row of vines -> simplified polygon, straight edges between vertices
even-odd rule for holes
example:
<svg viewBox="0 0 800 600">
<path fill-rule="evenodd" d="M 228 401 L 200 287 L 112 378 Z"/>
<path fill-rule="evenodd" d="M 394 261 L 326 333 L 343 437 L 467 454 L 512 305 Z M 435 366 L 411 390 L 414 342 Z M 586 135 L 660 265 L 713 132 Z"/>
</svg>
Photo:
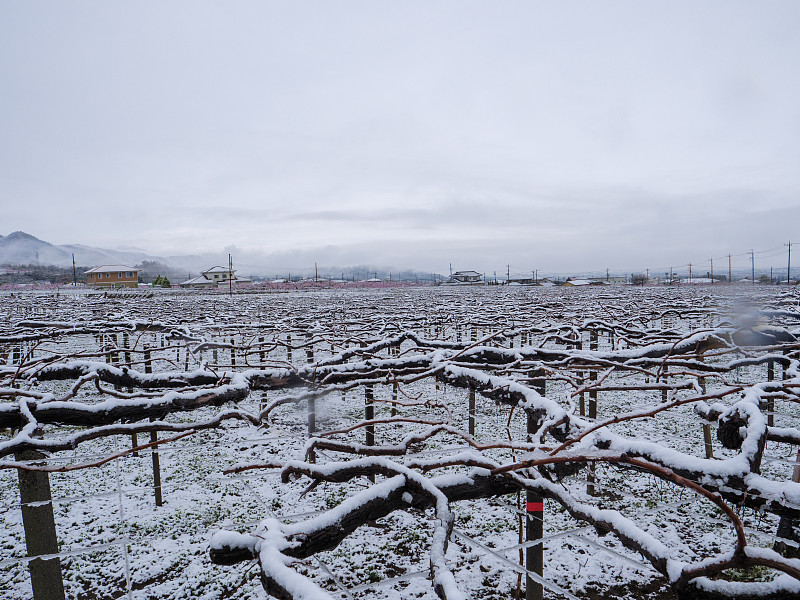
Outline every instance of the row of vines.
<svg viewBox="0 0 800 600">
<path fill-rule="evenodd" d="M 63 578 L 64 595 L 79 598 L 333 598 L 418 597 L 462 598 L 555 597 L 800 598 L 800 454 L 800 293 L 789 290 L 713 288 L 476 289 L 420 288 L 223 295 L 199 293 L 8 294 L 0 305 L 0 483 L 3 494 L 0 583 L 16 599 L 37 591 L 35 564 L 25 555 L 45 555 Z M 55 524 L 56 542 L 48 551 L 31 551 L 33 536 L 24 512 L 45 505 Z"/>
</svg>

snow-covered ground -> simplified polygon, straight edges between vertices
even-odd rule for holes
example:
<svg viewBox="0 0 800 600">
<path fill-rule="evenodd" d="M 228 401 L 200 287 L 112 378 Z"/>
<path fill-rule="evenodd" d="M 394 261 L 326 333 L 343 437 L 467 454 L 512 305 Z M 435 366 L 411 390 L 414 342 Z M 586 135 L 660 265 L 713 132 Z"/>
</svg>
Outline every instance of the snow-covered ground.
<svg viewBox="0 0 800 600">
<path fill-rule="evenodd" d="M 263 363 L 257 347 L 231 364 L 228 348 L 207 348 L 192 354 L 169 346 L 162 333 L 130 333 L 127 343 L 152 346 L 155 371 L 193 370 L 216 363 L 215 372 L 324 362 L 343 350 L 409 330 L 426 338 L 470 345 L 498 331 L 516 332 L 496 345 L 564 349 L 552 332 L 584 329 L 583 348 L 589 350 L 588 322 L 598 319 L 621 327 L 614 340 L 600 334 L 597 352 L 619 352 L 635 344 L 624 339 L 622 328 L 684 334 L 739 319 L 745 300 L 722 289 L 625 289 L 424 289 L 329 291 L 225 297 L 193 294 L 27 295 L 3 296 L 0 311 L 10 336 L 33 328 L 12 325 L 23 320 L 65 324 L 115 331 L 121 347 L 123 335 L 114 325 L 140 320 L 165 324 L 196 336 L 198 342 L 232 343 L 241 348 L 264 341 L 268 351 Z M 373 485 L 365 478 L 310 487 L 307 477 L 281 483 L 278 468 L 223 474 L 234 465 L 302 460 L 308 435 L 306 402 L 275 407 L 265 427 L 234 419 L 158 448 L 164 505 L 154 506 L 151 448 L 95 467 L 50 475 L 63 576 L 68 599 L 266 598 L 255 560 L 227 567 L 209 561 L 209 540 L 219 530 L 252 533 L 265 518 L 299 524 Z M 407 509 L 361 527 L 335 548 L 293 566 L 336 598 L 436 598 L 430 578 L 429 557 L 436 521 L 433 510 Z M 720 509 L 689 491 L 636 470 L 597 465 L 594 497 L 586 493 L 588 469 L 559 482 L 574 498 L 600 508 L 618 511 L 671 549 L 674 560 L 695 562 L 735 545 L 736 534 Z M 547 598 L 671 598 L 665 580 L 641 556 L 569 515 L 560 504 L 544 501 L 544 578 L 550 587 Z M 455 527 L 446 557 L 461 590 L 473 598 L 510 598 L 518 589 L 522 516 L 525 499 L 514 494 L 454 503 Z M 0 587 L 2 599 L 31 598 L 15 469 L 0 470 Z M 704 458 L 703 430 L 692 403 L 653 416 L 609 425 L 606 431 L 634 440 L 649 441 L 691 457 Z M 402 385 L 402 415 L 467 427 L 469 391 L 427 378 Z M 525 441 L 525 413 L 477 395 L 475 439 L 481 442 Z M 317 429 L 324 432 L 349 427 L 364 418 L 365 387 L 358 386 L 317 399 Z M 602 391 L 598 400 L 598 420 L 660 404 L 660 390 Z M 49 464 L 67 465 L 96 460 L 130 446 L 130 437 L 118 436 L 85 442 L 73 451 L 55 453 Z M 33 357 L 94 351 L 109 338 L 91 331 L 39 343 Z M 468 449 L 461 437 L 441 433 L 393 460 L 402 465 L 421 458 L 442 458 Z M 791 445 L 769 442 L 761 475 L 777 483 L 791 478 L 795 450 Z M 771 548 L 775 538 L 777 517 L 740 509 L 750 546 Z M 721 378 L 708 377 L 709 392 L 733 382 L 746 385 L 767 380 L 765 365 L 743 366 Z M 552 371 L 545 396 L 572 413 L 578 399 L 570 379 Z M 376 426 L 376 445 L 393 444 L 428 425 L 408 422 Z M 256 390 L 235 407 L 251 414 L 297 390 Z M 633 386 L 656 382 L 644 369 L 609 373 L 603 385 Z M 393 385 L 374 385 L 376 419 L 389 417 Z M 776 401 L 776 426 L 797 428 L 797 403 Z M 216 415 L 220 407 L 170 414 L 169 422 L 196 422 Z M 503 465 L 520 460 L 522 453 L 501 448 L 482 451 L 486 457 Z M 41 381 L 35 391 L 65 394 L 73 381 Z M 798 296 L 789 293 L 782 304 L 772 296 L 770 305 L 798 314 Z M 351 458 L 332 451 L 318 451 L 318 464 Z M 796 332 L 799 325 L 791 316 L 773 316 L 768 319 Z M 98 390 L 87 389 L 78 395 L 86 404 L 101 400 Z M 63 426 L 46 429 L 49 436 L 69 435 L 78 428 Z M 735 456 L 713 439 L 715 460 Z M 765 570 L 740 574 L 751 581 L 775 576 Z M 362 442 L 363 428 L 338 437 Z M 521 373 L 511 368 L 496 374 L 520 380 Z M 462 465 L 429 474 L 465 473 Z M 298 346 L 314 339 L 314 357 Z M 670 384 L 697 378 L 675 374 Z M 291 360 L 284 344 L 289 335 L 293 346 Z M 10 439 L 10 430 L 0 430 L 0 443 Z M 400 352 L 411 351 L 416 344 L 406 340 Z M 375 354 L 387 359 L 387 349 Z"/>
</svg>

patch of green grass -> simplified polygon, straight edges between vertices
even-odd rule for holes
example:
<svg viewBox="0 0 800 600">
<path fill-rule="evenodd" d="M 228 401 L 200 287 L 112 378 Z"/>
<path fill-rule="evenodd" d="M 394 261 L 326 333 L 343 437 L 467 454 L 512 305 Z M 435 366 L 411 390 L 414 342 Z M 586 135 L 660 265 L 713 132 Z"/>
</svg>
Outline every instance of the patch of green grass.
<svg viewBox="0 0 800 600">
<path fill-rule="evenodd" d="M 724 577 L 727 581 L 746 582 L 762 582 L 771 581 L 774 576 L 774 572 L 767 567 L 761 566 L 753 566 L 748 568 L 738 569 L 731 569 L 725 572 Z"/>
</svg>

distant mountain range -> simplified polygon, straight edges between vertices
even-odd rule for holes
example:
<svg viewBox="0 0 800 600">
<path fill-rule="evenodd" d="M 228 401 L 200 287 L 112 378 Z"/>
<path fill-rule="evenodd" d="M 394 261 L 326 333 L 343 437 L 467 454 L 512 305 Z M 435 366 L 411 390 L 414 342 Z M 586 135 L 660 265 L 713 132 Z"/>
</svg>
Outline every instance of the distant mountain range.
<svg viewBox="0 0 800 600">
<path fill-rule="evenodd" d="M 0 235 L 0 264 L 26 265 L 31 264 L 71 266 L 74 254 L 76 264 L 80 266 L 93 266 L 105 264 L 120 264 L 133 265 L 146 260 L 162 262 L 166 264 L 172 262 L 164 258 L 152 256 L 143 251 L 137 251 L 127 250 L 123 251 L 98 248 L 78 244 L 62 245 L 54 245 L 22 231 L 16 231 L 6 236 Z"/>
<path fill-rule="evenodd" d="M 216 265 L 227 266 L 228 256 L 226 252 L 175 256 L 158 256 L 149 254 L 144 250 L 133 248 L 115 250 L 93 247 L 80 244 L 54 245 L 22 231 L 16 231 L 6 236 L 0 235 L 0 264 L 19 265 L 54 265 L 71 268 L 73 255 L 77 266 L 91 267 L 111 264 L 138 265 L 145 261 L 158 262 L 165 266 L 172 277 L 194 277 L 201 271 Z M 313 275 L 315 257 L 300 254 L 295 256 L 266 255 L 241 251 L 233 256 L 234 268 L 240 276 L 267 275 L 280 274 L 284 277 L 288 272 L 296 275 Z M 387 269 L 373 266 L 354 267 L 328 267 L 325 273 L 352 275 L 361 278 L 374 275 L 387 277 Z M 301 265 L 290 268 L 274 266 L 275 264 L 288 264 Z M 405 277 L 415 278 L 413 272 L 404 272 Z M 398 275 L 400 270 L 392 268 L 391 272 Z"/>
</svg>

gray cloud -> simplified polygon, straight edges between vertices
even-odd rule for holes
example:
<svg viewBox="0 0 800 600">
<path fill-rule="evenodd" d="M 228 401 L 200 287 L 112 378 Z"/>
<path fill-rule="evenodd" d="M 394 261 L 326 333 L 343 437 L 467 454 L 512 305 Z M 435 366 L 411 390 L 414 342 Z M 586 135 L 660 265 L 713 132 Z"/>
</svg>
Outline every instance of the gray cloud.
<svg viewBox="0 0 800 600">
<path fill-rule="evenodd" d="M 54 242 L 143 247 L 158 254 L 215 251 L 232 244 L 264 260 L 309 260 L 316 251 L 341 264 L 375 261 L 438 270 L 459 257 L 481 269 L 501 269 L 508 261 L 551 265 L 550 269 L 632 267 L 773 246 L 793 234 L 800 183 L 800 80 L 798 76 L 800 7 L 793 1 L 743 2 L 560 3 L 408 2 L 400 4 L 239 2 L 234 5 L 190 2 L 105 4 L 43 2 L 8 4 L 0 28 L 0 76 L 8 92 L 0 100 L 0 206 L 7 231 L 22 229 Z"/>
</svg>

